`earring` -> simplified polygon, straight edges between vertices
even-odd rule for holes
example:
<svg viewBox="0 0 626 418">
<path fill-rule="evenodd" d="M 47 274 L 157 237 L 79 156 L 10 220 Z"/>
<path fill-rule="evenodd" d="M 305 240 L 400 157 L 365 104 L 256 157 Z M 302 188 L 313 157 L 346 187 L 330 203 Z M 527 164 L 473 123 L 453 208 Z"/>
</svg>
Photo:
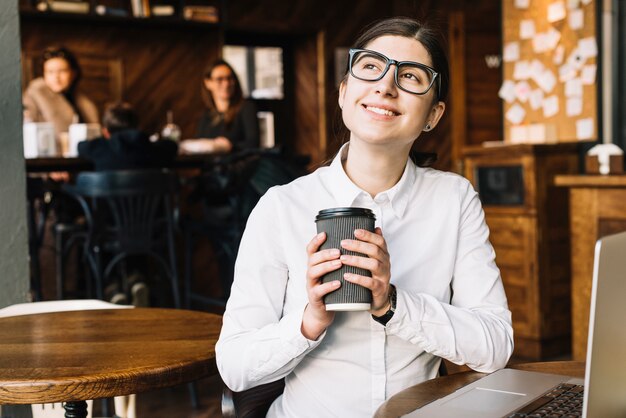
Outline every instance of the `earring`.
<svg viewBox="0 0 626 418">
<path fill-rule="evenodd" d="M 423 130 L 427 132 L 431 130 L 432 129 L 430 123 L 428 123 L 424 128 Z"/>
</svg>

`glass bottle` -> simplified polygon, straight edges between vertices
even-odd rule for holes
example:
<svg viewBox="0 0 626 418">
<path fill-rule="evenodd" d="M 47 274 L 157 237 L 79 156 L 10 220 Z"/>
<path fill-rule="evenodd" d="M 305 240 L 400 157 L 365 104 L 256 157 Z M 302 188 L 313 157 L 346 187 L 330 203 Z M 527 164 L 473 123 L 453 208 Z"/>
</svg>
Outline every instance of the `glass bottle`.
<svg viewBox="0 0 626 418">
<path fill-rule="evenodd" d="M 173 118 L 173 114 L 172 110 L 167 110 L 167 123 L 163 128 L 161 132 L 161 139 L 168 139 L 179 143 L 181 136 L 181 131 L 179 126 L 174 123 Z"/>
</svg>

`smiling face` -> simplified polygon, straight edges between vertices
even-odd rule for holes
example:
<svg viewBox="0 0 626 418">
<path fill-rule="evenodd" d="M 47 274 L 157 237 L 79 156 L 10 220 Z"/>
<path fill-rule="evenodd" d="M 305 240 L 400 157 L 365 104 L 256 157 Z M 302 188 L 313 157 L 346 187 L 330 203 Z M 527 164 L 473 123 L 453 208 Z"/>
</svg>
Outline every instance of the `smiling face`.
<svg viewBox="0 0 626 418">
<path fill-rule="evenodd" d="M 69 89 L 74 78 L 74 72 L 66 59 L 56 57 L 58 58 L 52 58 L 45 61 L 43 67 L 43 77 L 46 85 L 55 93 L 61 93 Z"/>
<path fill-rule="evenodd" d="M 205 78 L 204 82 L 206 87 L 211 93 L 215 102 L 228 102 L 233 95 L 235 90 L 235 79 L 233 74 L 229 67 L 225 65 L 217 65 L 211 72 L 210 78 Z"/>
<path fill-rule="evenodd" d="M 399 146 L 408 150 L 427 124 L 432 128 L 437 124 L 446 106 L 441 102 L 433 103 L 436 92 L 436 85 L 423 95 L 412 94 L 402 90 L 395 85 L 394 78 L 395 67 L 393 64 L 382 79 L 374 82 L 360 80 L 350 76 L 341 84 L 339 94 L 339 104 L 342 109 L 343 121 L 351 133 L 350 140 L 363 141 L 367 143 Z M 382 36 L 371 41 L 365 48 L 381 53 L 390 58 L 399 61 L 412 61 L 432 66 L 430 55 L 421 43 L 415 39 L 399 36 Z"/>
</svg>

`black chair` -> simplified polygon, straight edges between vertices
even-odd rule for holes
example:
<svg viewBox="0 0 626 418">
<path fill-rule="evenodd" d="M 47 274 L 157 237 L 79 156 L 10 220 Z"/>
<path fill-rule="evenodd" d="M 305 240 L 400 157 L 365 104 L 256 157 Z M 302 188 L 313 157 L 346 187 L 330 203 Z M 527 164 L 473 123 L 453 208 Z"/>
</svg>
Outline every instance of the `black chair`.
<svg viewBox="0 0 626 418">
<path fill-rule="evenodd" d="M 44 239 L 45 225 L 50 207 L 50 195 L 45 185 L 44 179 L 40 177 L 33 177 L 27 176 L 27 213 L 28 241 L 30 264 L 30 290 L 33 301 L 38 301 L 42 299 L 41 288 L 41 270 L 39 254 Z"/>
<path fill-rule="evenodd" d="M 177 212 L 178 179 L 175 174 L 165 170 L 119 170 L 121 171 L 84 172 L 79 174 L 75 185 L 65 185 L 64 190 L 78 200 L 85 214 L 86 238 L 84 256 L 94 277 L 96 294 L 99 299 L 103 299 L 105 285 L 114 268 L 123 266 L 122 262 L 131 256 L 140 255 L 148 256 L 159 264 L 169 279 L 175 307 L 180 308 L 180 300 L 175 248 L 175 227 Z M 128 293 L 128 284 L 123 280 L 122 284 L 124 291 Z"/>
<path fill-rule="evenodd" d="M 192 192 L 189 200 L 192 205 L 199 202 L 201 207 L 201 218 L 186 217 L 182 223 L 185 245 L 185 304 L 187 308 L 191 307 L 192 300 L 211 305 L 224 306 L 229 295 L 236 255 L 246 221 L 249 214 L 259 197 L 250 186 L 249 180 L 255 172 L 259 161 L 258 151 L 246 151 L 226 156 L 214 161 L 197 177 L 192 180 Z M 192 290 L 192 256 L 196 240 L 199 236 L 209 238 L 218 266 L 220 282 L 223 293 L 223 298 L 211 298 Z"/>
</svg>

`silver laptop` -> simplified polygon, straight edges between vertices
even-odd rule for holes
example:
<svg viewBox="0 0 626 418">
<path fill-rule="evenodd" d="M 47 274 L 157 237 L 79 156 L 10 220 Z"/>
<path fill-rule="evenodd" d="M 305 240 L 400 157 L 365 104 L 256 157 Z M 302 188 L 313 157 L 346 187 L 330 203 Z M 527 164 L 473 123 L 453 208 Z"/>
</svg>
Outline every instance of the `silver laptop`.
<svg viewBox="0 0 626 418">
<path fill-rule="evenodd" d="M 470 418 L 496 418 L 514 416 L 523 416 L 546 399 L 545 394 L 564 382 L 566 390 L 572 385 L 584 385 L 584 398 L 581 412 L 583 418 L 626 418 L 626 232 L 602 238 L 596 243 L 590 313 L 585 380 L 564 376 L 508 369 L 500 370 L 404 416 L 408 418 L 426 417 L 433 418 L 465 417 Z M 583 388 L 574 387 L 571 391 L 579 391 Z"/>
</svg>

